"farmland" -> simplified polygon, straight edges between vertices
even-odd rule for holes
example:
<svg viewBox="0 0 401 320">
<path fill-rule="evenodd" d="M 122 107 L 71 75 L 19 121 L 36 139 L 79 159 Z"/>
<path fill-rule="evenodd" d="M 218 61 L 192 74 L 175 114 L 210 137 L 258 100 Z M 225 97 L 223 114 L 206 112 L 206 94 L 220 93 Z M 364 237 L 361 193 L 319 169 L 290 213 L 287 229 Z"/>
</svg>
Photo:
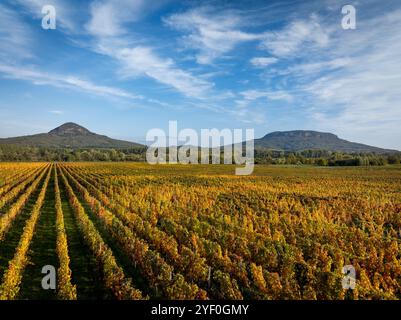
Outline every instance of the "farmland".
<svg viewBox="0 0 401 320">
<path fill-rule="evenodd" d="M 233 165 L 165 165 L 153 166 L 141 163 L 6 163 L 0 164 L 0 299 L 332 299 L 401 299 L 401 166 L 344 168 L 256 166 L 253 176 L 235 176 Z M 57 271 L 57 290 L 44 290 L 41 285 L 44 265 L 54 266 Z M 355 290 L 345 290 L 342 286 L 342 267 L 352 264 L 357 274 Z"/>
</svg>

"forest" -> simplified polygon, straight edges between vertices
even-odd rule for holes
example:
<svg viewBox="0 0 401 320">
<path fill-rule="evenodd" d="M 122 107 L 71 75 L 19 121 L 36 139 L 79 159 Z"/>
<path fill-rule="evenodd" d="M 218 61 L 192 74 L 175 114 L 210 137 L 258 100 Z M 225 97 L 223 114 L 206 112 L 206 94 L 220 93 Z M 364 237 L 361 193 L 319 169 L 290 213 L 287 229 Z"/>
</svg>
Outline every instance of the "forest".
<svg viewBox="0 0 401 320">
<path fill-rule="evenodd" d="M 25 147 L 9 145 L 0 145 L 0 161 L 6 162 L 11 161 L 23 162 L 30 161 L 44 161 L 73 162 L 77 161 L 88 162 L 92 161 L 99 162 L 146 162 L 146 147 L 139 147 L 123 149 L 108 149 L 94 148 L 78 149 L 56 148 Z M 271 150 L 260 148 L 256 148 L 254 155 L 256 164 L 289 165 L 306 165 L 329 166 L 380 166 L 388 164 L 399 164 L 401 161 L 401 153 L 355 153 L 335 152 L 324 150 L 308 150 L 297 152 Z"/>
</svg>

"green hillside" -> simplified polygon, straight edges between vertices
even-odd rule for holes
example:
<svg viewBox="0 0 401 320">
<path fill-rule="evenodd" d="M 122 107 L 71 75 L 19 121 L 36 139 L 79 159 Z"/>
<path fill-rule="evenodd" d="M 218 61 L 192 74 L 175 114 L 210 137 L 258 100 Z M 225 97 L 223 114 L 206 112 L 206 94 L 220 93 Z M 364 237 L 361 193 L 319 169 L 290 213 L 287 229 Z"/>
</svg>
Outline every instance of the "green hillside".
<svg viewBox="0 0 401 320">
<path fill-rule="evenodd" d="M 125 149 L 130 148 L 143 147 L 143 145 L 131 142 L 113 139 L 103 135 L 99 135 L 89 131 L 85 128 L 74 123 L 66 123 L 61 126 L 52 130 L 47 133 L 12 138 L 0 139 L 0 144 L 5 144 L 19 146 L 23 146 L 47 148 L 70 148 L 74 149 L 89 148 Z"/>
</svg>

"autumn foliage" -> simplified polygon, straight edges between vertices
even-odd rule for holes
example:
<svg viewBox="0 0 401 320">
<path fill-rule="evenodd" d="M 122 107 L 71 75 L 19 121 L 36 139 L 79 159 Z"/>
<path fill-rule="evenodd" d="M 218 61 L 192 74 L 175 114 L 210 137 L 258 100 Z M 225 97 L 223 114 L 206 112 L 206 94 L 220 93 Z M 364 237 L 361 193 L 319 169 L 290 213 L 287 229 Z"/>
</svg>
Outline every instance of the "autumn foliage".
<svg viewBox="0 0 401 320">
<path fill-rule="evenodd" d="M 14 221 L 36 189 L 41 188 L 40 195 L 28 220 L 14 257 L 3 277 L 0 292 L 2 298 L 10 299 L 18 297 L 18 290 L 29 255 L 29 247 L 50 178 L 54 184 L 56 251 L 59 260 L 57 293 L 58 299 L 79 299 L 77 292 L 81 284 L 75 282 L 71 264 L 69 241 L 62 203 L 70 206 L 81 236 L 98 266 L 103 284 L 115 299 L 399 299 L 401 295 L 401 173 L 399 166 L 363 168 L 330 168 L 257 166 L 253 176 L 234 176 L 234 167 L 222 165 L 157 165 L 118 163 L 10 164 L 0 164 L 0 251 L 6 234 L 12 230 Z M 351 264 L 356 270 L 356 289 L 343 289 L 343 267 Z"/>
</svg>

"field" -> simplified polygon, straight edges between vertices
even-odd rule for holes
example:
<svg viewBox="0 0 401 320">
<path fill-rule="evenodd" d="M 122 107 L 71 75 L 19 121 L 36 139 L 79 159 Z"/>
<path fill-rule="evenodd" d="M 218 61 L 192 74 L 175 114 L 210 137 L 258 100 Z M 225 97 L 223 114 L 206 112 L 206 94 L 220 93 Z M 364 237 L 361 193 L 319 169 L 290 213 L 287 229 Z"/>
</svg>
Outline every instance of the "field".
<svg viewBox="0 0 401 320">
<path fill-rule="evenodd" d="M 0 167 L 0 299 L 401 299 L 401 166 L 339 168 L 256 166 L 253 176 L 234 176 L 234 166 L 216 165 L 177 165 L 151 166 L 146 164 L 108 163 L 71 163 L 59 164 L 37 163 L 2 163 Z M 57 271 L 56 290 L 42 289 L 42 267 L 46 265 L 54 266 Z M 343 289 L 343 268 L 351 264 L 356 270 L 356 286 L 354 290 Z"/>
</svg>

